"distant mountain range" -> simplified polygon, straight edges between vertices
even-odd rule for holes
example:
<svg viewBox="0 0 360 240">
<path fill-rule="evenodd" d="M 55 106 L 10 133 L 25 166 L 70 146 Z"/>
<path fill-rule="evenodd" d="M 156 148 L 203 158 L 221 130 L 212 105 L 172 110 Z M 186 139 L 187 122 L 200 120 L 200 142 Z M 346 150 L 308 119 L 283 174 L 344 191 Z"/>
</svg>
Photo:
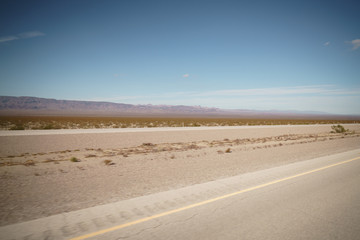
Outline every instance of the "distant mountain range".
<svg viewBox="0 0 360 240">
<path fill-rule="evenodd" d="M 0 96 L 0 115 L 4 116 L 25 115 L 30 116 L 43 115 L 58 116 L 140 116 L 144 117 L 149 116 L 163 116 L 172 117 L 180 116 L 189 117 L 193 116 L 200 117 L 227 117 L 250 118 L 292 118 L 345 119 L 353 120 L 354 119 L 360 119 L 360 116 L 352 116 L 338 115 L 314 112 L 284 111 L 269 111 L 247 110 L 228 110 L 216 108 L 210 108 L 198 106 L 170 105 L 136 105 L 119 103 L 87 101 L 61 100 L 32 97 L 22 97 Z"/>
<path fill-rule="evenodd" d="M 86 101 L 64 100 L 49 99 L 32 97 L 18 97 L 0 96 L 0 113 L 11 113 L 52 114 L 58 115 L 65 114 L 85 115 L 90 114 L 98 115 L 99 114 L 112 115 L 153 114 L 205 114 L 209 113 L 213 114 L 222 111 L 216 108 L 208 108 L 197 106 L 185 106 L 181 105 L 177 106 L 165 105 L 137 105 L 118 103 L 106 102 Z"/>
</svg>

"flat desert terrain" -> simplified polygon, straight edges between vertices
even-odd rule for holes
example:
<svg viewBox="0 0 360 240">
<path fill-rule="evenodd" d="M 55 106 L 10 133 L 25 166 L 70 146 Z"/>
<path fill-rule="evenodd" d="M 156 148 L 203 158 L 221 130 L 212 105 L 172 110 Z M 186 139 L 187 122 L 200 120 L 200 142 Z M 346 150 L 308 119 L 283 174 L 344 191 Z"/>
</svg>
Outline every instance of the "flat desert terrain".
<svg viewBox="0 0 360 240">
<path fill-rule="evenodd" d="M 360 149 L 360 124 L 342 124 L 348 131 L 344 133 L 332 133 L 331 125 L 299 125 L 231 127 L 124 129 L 68 130 L 58 130 L 0 131 L 0 222 L 1 226 L 117 201 L 196 184 L 296 162 L 356 149 Z"/>
</svg>

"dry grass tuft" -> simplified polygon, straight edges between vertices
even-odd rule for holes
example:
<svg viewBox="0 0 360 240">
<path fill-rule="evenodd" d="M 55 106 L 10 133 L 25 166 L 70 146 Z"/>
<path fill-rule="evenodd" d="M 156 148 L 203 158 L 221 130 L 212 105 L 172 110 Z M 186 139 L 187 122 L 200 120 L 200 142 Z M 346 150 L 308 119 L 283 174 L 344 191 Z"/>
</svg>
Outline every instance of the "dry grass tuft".
<svg viewBox="0 0 360 240">
<path fill-rule="evenodd" d="M 23 165 L 26 166 L 35 166 L 35 162 L 32 160 L 28 160 L 24 162 Z"/>
<path fill-rule="evenodd" d="M 69 160 L 72 162 L 80 162 L 80 160 L 78 158 L 74 157 L 73 157 Z"/>
<path fill-rule="evenodd" d="M 151 147 L 156 145 L 152 143 L 143 143 L 142 146 L 151 146 Z"/>
<path fill-rule="evenodd" d="M 103 161 L 105 165 L 110 166 L 108 165 L 112 165 L 116 164 L 111 161 L 113 160 L 107 160 L 109 159 Z"/>
<path fill-rule="evenodd" d="M 44 163 L 48 163 L 56 161 L 50 158 L 45 159 L 47 160 L 41 161 Z"/>
</svg>

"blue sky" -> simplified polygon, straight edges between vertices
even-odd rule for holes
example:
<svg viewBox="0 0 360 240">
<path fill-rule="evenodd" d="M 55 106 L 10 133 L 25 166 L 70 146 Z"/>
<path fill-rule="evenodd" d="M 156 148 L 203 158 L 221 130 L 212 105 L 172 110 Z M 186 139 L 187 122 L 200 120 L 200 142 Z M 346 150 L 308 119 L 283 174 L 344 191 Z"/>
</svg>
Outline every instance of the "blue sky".
<svg viewBox="0 0 360 240">
<path fill-rule="evenodd" d="M 343 114 L 360 114 L 360 3 L 356 1 L 198 1 L 119 1 L 20 1 L 12 0 L 0 2 L 0 95 L 13 96 L 31 96 L 61 99 L 96 100 L 138 104 L 195 105 L 235 109 L 318 111 Z"/>
</svg>

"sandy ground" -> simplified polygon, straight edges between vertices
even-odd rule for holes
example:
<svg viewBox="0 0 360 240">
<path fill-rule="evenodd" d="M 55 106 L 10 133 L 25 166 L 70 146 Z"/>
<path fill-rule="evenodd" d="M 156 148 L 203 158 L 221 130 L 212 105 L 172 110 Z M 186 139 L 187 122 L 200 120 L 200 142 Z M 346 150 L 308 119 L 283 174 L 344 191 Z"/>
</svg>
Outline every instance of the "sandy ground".
<svg viewBox="0 0 360 240">
<path fill-rule="evenodd" d="M 69 134 L 31 134 L 8 136 L 0 135 L 0 226 L 74 210 L 117 201 L 134 197 L 209 181 L 267 168 L 355 149 L 360 149 L 360 125 L 343 125 L 353 133 L 339 134 L 330 133 L 331 129 L 329 125 L 316 125 L 312 126 L 289 126 L 198 129 L 181 131 L 169 129 L 159 131 L 107 132 L 73 132 Z"/>
</svg>

